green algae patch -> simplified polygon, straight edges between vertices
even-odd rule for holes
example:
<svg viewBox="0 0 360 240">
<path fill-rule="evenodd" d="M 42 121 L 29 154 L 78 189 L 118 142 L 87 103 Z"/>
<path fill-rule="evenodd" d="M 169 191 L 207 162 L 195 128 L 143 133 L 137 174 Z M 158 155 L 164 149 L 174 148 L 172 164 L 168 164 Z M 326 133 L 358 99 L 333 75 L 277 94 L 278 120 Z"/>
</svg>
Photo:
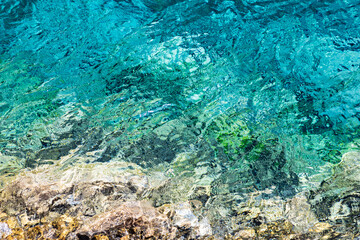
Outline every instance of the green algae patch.
<svg viewBox="0 0 360 240">
<path fill-rule="evenodd" d="M 227 157 L 232 161 L 237 160 L 246 149 L 251 144 L 253 139 L 250 134 L 250 131 L 246 125 L 242 120 L 238 120 L 236 115 L 229 115 L 231 116 L 224 115 L 226 116 L 221 116 L 212 121 L 207 130 L 206 136 L 208 141 L 212 142 L 213 138 L 223 150 Z M 213 147 L 216 153 L 218 151 L 215 145 Z"/>
<path fill-rule="evenodd" d="M 239 192 L 248 191 L 245 189 L 253 189 L 262 190 L 276 185 L 276 193 L 285 196 L 289 196 L 295 193 L 295 189 L 299 182 L 297 174 L 291 169 L 289 161 L 286 156 L 284 147 L 278 139 L 274 138 L 263 139 L 265 137 L 255 136 L 243 120 L 241 115 L 235 113 L 228 115 L 223 115 L 213 120 L 207 129 L 205 136 L 206 141 L 210 144 L 215 154 L 215 158 L 219 159 L 219 163 L 226 168 L 226 172 L 217 181 L 228 184 L 230 192 Z"/>
</svg>

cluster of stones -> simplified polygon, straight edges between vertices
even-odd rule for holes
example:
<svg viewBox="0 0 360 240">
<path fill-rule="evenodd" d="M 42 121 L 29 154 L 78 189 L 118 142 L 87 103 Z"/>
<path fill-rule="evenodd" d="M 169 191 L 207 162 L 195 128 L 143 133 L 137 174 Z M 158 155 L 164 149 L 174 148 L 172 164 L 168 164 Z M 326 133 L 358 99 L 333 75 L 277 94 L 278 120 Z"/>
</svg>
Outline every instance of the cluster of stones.
<svg viewBox="0 0 360 240">
<path fill-rule="evenodd" d="M 1 208 L 0 223 L 0 234 L 2 239 L 178 239 L 182 236 L 188 236 L 192 238 L 199 238 L 211 235 L 210 225 L 205 221 L 200 222 L 192 212 L 190 203 L 169 204 L 156 208 L 152 205 L 150 200 L 141 200 L 149 189 L 149 183 L 146 176 L 139 174 L 136 169 L 119 173 L 116 169 L 122 169 L 126 165 L 119 163 L 112 163 L 108 164 L 96 164 L 92 166 L 71 167 L 66 170 L 55 170 L 49 166 L 19 175 L 16 179 L 6 186 L 1 192 L 0 204 Z"/>
<path fill-rule="evenodd" d="M 195 199 L 173 203 L 164 203 L 158 206 L 154 203 L 152 191 L 163 189 L 156 185 L 135 166 L 129 168 L 129 163 L 107 163 L 90 165 L 74 166 L 64 169 L 54 166 L 40 167 L 32 171 L 21 173 L 1 190 L 0 207 L 0 239 L 92 239 L 96 240 L 117 239 L 253 239 L 351 239 L 358 237 L 358 226 L 354 223 L 358 210 L 346 201 L 356 195 L 358 170 L 360 161 L 360 153 L 350 153 L 344 155 L 342 162 L 335 168 L 333 177 L 324 181 L 320 188 L 309 193 L 300 193 L 289 199 L 260 197 L 268 191 L 250 193 L 246 201 L 232 205 L 232 214 L 224 217 L 212 215 L 211 212 L 220 212 L 219 205 L 204 204 L 199 200 Z M 223 231 L 216 222 L 224 220 L 229 229 Z M 201 188 L 198 192 L 203 191 L 206 195 L 206 189 Z M 339 210 L 342 205 L 346 213 Z M 327 207 L 327 212 L 321 211 Z"/>
<path fill-rule="evenodd" d="M 191 223 L 185 224 L 181 227 L 172 224 L 169 216 L 160 212 L 165 209 L 154 209 L 148 206 L 146 211 L 140 202 L 133 202 L 121 206 L 117 209 L 97 216 L 94 222 L 85 224 L 80 222 L 77 218 L 66 215 L 62 215 L 52 221 L 40 220 L 32 221 L 17 218 L 13 216 L 9 216 L 3 213 L 0 216 L 0 231 L 3 239 L 11 240 L 30 239 L 89 239 L 100 240 L 119 239 L 123 240 L 134 239 L 206 239 L 210 240 L 221 239 L 229 240 L 242 239 L 277 239 L 288 240 L 292 239 L 296 240 L 305 239 L 354 239 L 354 234 L 345 234 L 335 231 L 333 226 L 328 223 L 317 223 L 305 233 L 296 233 L 292 224 L 287 221 L 279 221 L 262 224 L 258 227 L 241 229 L 234 234 L 229 234 L 221 237 L 209 235 L 203 236 L 196 236 L 189 234 L 192 230 Z"/>
</svg>

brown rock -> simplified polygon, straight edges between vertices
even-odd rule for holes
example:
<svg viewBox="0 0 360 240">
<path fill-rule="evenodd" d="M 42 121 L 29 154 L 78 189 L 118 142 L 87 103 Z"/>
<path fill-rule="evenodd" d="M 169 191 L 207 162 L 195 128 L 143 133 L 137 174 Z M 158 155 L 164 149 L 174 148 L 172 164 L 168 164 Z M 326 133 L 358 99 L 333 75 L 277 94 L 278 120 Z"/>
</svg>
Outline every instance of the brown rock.
<svg viewBox="0 0 360 240">
<path fill-rule="evenodd" d="M 100 235 L 96 235 L 94 236 L 95 240 L 108 240 L 110 239 L 106 236 L 102 234 L 98 234 Z"/>
<path fill-rule="evenodd" d="M 136 200 L 147 187 L 147 181 L 146 177 L 136 175 L 126 172 L 115 176 L 115 170 L 109 170 L 106 168 L 115 169 L 121 169 L 122 164 L 99 164 L 99 166 L 79 166 L 67 170 L 51 169 L 39 169 L 21 174 L 12 183 L 7 185 L 1 192 L 0 201 L 0 210 L 10 215 L 19 215 L 22 225 L 30 226 L 38 223 L 40 218 L 46 218 L 46 222 L 52 221 L 58 217 L 66 213 L 80 216 L 90 217 L 96 214 L 101 213 L 119 204 L 119 202 Z M 98 172 L 104 170 L 109 176 L 100 175 Z M 112 180 L 107 183 L 106 179 Z"/>
<path fill-rule="evenodd" d="M 323 222 L 320 222 L 316 223 L 313 227 L 309 229 L 309 233 L 310 232 L 320 233 L 331 229 L 332 225 L 328 224 L 330 223 Z"/>
<path fill-rule="evenodd" d="M 60 234 L 59 235 L 59 239 L 65 239 L 69 233 L 70 233 L 76 230 L 79 225 L 78 221 L 74 218 L 70 217 L 66 215 L 62 215 L 64 216 L 59 217 L 56 221 L 52 222 L 52 226 L 56 229 L 57 229 Z"/>
<path fill-rule="evenodd" d="M 250 228 L 246 229 L 243 229 L 236 233 L 234 236 L 235 239 L 256 239 L 256 233 L 254 229 Z"/>
<path fill-rule="evenodd" d="M 263 224 L 258 227 L 257 229 L 257 233 L 261 240 L 262 239 L 278 238 L 289 235 L 293 233 L 293 225 L 288 221 L 278 221 L 276 222 L 272 222 L 267 224 Z"/>
<path fill-rule="evenodd" d="M 146 203 L 140 202 L 127 202 L 122 204 L 115 209 L 96 216 L 87 220 L 83 226 L 76 232 L 79 238 L 84 237 L 92 238 L 97 235 L 103 234 L 112 239 L 119 238 L 124 239 L 128 238 L 131 239 L 135 238 L 164 239 L 175 239 L 176 228 L 172 228 L 169 220 L 166 215 L 162 214 L 153 207 Z"/>
</svg>

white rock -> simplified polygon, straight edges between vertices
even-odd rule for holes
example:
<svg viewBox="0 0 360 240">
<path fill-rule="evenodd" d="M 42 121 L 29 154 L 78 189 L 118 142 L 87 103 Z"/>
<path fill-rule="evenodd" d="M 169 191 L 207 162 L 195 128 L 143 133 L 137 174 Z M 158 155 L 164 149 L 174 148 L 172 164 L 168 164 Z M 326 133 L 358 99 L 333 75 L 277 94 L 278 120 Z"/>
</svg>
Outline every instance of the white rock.
<svg viewBox="0 0 360 240">
<path fill-rule="evenodd" d="M 183 228 L 189 228 L 193 229 L 191 234 L 193 238 L 205 237 L 206 236 L 212 235 L 212 230 L 207 218 L 203 218 L 200 222 L 197 217 L 197 216 L 194 215 L 191 209 L 191 207 L 189 203 L 182 203 L 178 205 L 178 206 L 175 210 L 174 220 L 174 224 L 178 227 Z"/>
<path fill-rule="evenodd" d="M 307 202 L 307 198 L 303 195 L 302 194 L 298 194 L 293 198 L 286 203 L 285 212 L 286 218 L 294 225 L 294 229 L 296 232 L 300 232 L 302 233 L 306 232 L 318 222 L 318 221 L 314 213 L 311 209 L 311 205 Z"/>
<path fill-rule="evenodd" d="M 1 240 L 4 236 L 4 238 L 12 233 L 12 232 L 7 223 L 1 222 L 0 223 L 0 236 Z"/>
</svg>

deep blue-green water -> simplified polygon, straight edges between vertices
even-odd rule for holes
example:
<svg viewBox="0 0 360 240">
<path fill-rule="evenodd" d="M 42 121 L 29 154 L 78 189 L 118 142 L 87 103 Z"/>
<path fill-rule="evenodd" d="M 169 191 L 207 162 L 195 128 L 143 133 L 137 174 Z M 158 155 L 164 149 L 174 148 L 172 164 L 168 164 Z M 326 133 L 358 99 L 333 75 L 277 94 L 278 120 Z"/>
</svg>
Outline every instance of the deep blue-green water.
<svg viewBox="0 0 360 240">
<path fill-rule="evenodd" d="M 145 169 L 171 170 L 174 175 L 193 170 L 194 165 L 204 164 L 212 168 L 207 174 L 212 177 L 215 195 L 217 185 L 227 184 L 231 192 L 240 192 L 246 189 L 264 189 L 275 185 L 278 194 L 285 196 L 292 195 L 301 187 L 301 179 L 318 174 L 324 165 L 338 163 L 343 153 L 360 147 L 360 2 L 353 0 L 306 0 L 302 1 L 290 0 L 273 1 L 241 0 L 226 1 L 208 0 L 183 1 L 179 0 L 68 0 L 64 1 L 42 0 L 0 0 L 0 175 L 11 175 L 24 168 L 33 168 L 41 164 L 52 164 L 70 153 L 76 154 L 63 164 L 72 164 L 88 153 L 93 153 L 90 162 L 127 161 L 136 163 Z M 194 153 L 185 165 L 177 164 L 177 156 L 190 152 Z"/>
</svg>

